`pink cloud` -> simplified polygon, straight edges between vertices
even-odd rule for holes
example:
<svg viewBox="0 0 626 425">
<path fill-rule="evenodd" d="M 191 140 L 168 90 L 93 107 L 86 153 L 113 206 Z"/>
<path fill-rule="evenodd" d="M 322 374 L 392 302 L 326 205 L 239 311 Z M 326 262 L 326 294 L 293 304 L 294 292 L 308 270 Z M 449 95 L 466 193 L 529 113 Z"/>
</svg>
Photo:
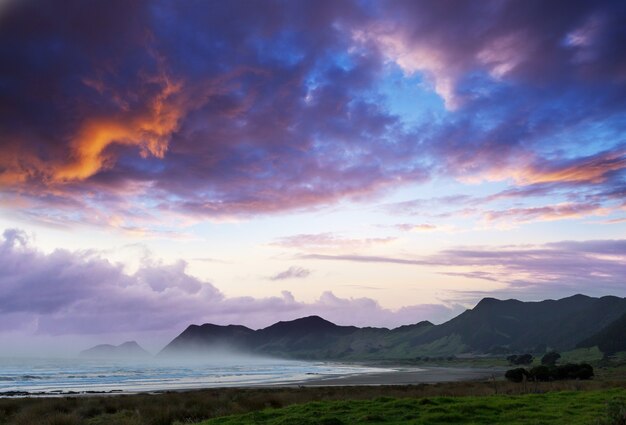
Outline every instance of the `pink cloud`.
<svg viewBox="0 0 626 425">
<path fill-rule="evenodd" d="M 291 279 L 302 279 L 308 277 L 311 273 L 311 271 L 301 267 L 293 266 L 289 268 L 270 277 L 269 279 L 273 281 Z"/>
<path fill-rule="evenodd" d="M 512 223 L 521 223 L 539 221 L 549 221 L 579 218 L 596 215 L 608 215 L 611 210 L 598 204 L 586 204 L 564 203 L 563 204 L 549 205 L 538 207 L 517 208 L 495 211 L 486 211 L 483 216 L 487 222 Z"/>
<path fill-rule="evenodd" d="M 301 234 L 283 237 L 277 239 L 270 244 L 273 246 L 288 248 L 294 248 L 306 250 L 327 249 L 339 250 L 365 248 L 371 246 L 388 244 L 394 242 L 397 238 L 393 237 L 371 238 L 347 238 L 334 233 L 326 232 L 328 233 L 308 234 Z"/>
<path fill-rule="evenodd" d="M 443 250 L 431 255 L 406 257 L 354 255 L 309 254 L 299 257 L 311 260 L 341 261 L 376 264 L 389 264 L 433 268 L 440 273 L 445 275 L 499 282 L 516 293 L 532 292 L 546 296 L 568 296 L 573 293 L 590 292 L 600 295 L 625 293 L 626 289 L 623 284 L 626 278 L 626 240 L 592 240 L 579 242 L 566 241 L 537 245 L 507 245 L 492 247 L 474 246 Z"/>
<path fill-rule="evenodd" d="M 371 298 L 341 298 L 328 291 L 323 291 L 319 299 L 310 303 L 299 301 L 288 291 L 283 291 L 281 295 L 262 298 L 242 297 L 227 297 L 212 284 L 188 274 L 184 261 L 168 265 L 155 262 L 146 262 L 133 274 L 125 273 L 121 265 L 112 263 L 100 257 L 97 252 L 76 252 L 57 250 L 47 255 L 33 248 L 24 233 L 16 230 L 6 230 L 0 246 L 0 317 L 4 326 L 0 326 L 0 332 L 29 332 L 44 335 L 85 335 L 154 332 L 174 332 L 191 323 L 241 324 L 257 328 L 269 325 L 275 322 L 315 314 L 340 324 L 366 326 L 396 326 L 428 319 L 439 322 L 450 318 L 459 307 L 429 304 L 409 306 L 396 310 L 387 309 Z M 293 269 L 298 275 L 305 269 Z"/>
</svg>

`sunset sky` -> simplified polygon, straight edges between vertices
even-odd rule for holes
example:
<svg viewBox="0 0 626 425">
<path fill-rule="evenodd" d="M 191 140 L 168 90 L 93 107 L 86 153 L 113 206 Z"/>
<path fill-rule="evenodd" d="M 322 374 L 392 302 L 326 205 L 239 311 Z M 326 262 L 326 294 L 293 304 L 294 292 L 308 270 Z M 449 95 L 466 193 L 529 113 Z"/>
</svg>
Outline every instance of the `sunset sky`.
<svg viewBox="0 0 626 425">
<path fill-rule="evenodd" d="M 0 356 L 45 350 L 62 354 L 97 343 L 119 343 L 133 338 L 155 352 L 190 323 L 242 324 L 255 328 L 315 313 L 337 323 L 391 327 L 426 320 L 441 323 L 486 297 L 538 300 L 577 294 L 626 296 L 626 1 L 612 1 L 296 1 L 55 1 L 0 1 L 0 235 Z"/>
</svg>

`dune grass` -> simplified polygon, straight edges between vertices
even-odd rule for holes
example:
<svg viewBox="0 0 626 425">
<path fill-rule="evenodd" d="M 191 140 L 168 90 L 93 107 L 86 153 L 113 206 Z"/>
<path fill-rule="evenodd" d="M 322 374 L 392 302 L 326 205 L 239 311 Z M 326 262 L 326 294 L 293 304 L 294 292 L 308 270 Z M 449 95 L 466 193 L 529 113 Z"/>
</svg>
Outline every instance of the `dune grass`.
<svg viewBox="0 0 626 425">
<path fill-rule="evenodd" d="M 313 402 L 276 409 L 266 409 L 262 411 L 204 421 L 201 425 L 242 425 L 246 424 L 281 425 L 332 425 L 355 424 L 504 424 L 511 425 L 534 424 L 579 424 L 589 425 L 598 423 L 611 400 L 626 400 L 626 390 L 622 389 L 573 392 L 557 392 L 511 396 L 504 395 L 477 397 L 390 398 L 384 397 L 371 400 L 336 401 Z"/>
</svg>

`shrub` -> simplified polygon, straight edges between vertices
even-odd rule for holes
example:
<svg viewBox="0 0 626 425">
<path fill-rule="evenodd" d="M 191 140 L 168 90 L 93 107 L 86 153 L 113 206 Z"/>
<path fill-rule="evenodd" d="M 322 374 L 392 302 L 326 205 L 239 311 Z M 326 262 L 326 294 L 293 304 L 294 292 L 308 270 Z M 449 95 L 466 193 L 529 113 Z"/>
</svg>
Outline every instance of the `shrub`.
<svg viewBox="0 0 626 425">
<path fill-rule="evenodd" d="M 544 365 L 540 365 L 542 366 L 537 366 L 530 369 L 529 374 L 530 378 L 535 381 L 546 382 L 551 380 L 552 376 L 551 369 Z"/>
<path fill-rule="evenodd" d="M 550 368 L 544 365 L 534 367 L 529 371 L 523 368 L 519 368 L 508 370 L 505 374 L 505 378 L 513 382 L 522 382 L 524 378 L 535 381 L 566 380 L 588 380 L 594 376 L 593 367 L 587 363 L 575 364 L 568 364 L 557 366 Z"/>
<path fill-rule="evenodd" d="M 516 365 L 527 365 L 531 364 L 534 358 L 532 355 L 527 353 L 528 354 L 516 355 L 512 355 L 507 357 L 507 359 L 511 364 Z"/>
<path fill-rule="evenodd" d="M 509 370 L 505 373 L 505 378 L 510 381 L 513 382 L 521 382 L 529 377 L 528 371 L 525 370 L 527 369 L 521 368 L 517 368 Z"/>
<path fill-rule="evenodd" d="M 567 364 L 558 366 L 555 368 L 553 373 L 554 379 L 560 380 L 567 379 L 576 379 L 585 380 L 589 379 L 594 376 L 594 372 L 592 366 L 586 363 L 576 364 L 569 363 Z"/>
<path fill-rule="evenodd" d="M 547 353 L 543 356 L 541 360 L 541 364 L 547 366 L 554 366 L 559 359 L 562 358 L 560 354 L 554 351 L 552 351 Z"/>
</svg>

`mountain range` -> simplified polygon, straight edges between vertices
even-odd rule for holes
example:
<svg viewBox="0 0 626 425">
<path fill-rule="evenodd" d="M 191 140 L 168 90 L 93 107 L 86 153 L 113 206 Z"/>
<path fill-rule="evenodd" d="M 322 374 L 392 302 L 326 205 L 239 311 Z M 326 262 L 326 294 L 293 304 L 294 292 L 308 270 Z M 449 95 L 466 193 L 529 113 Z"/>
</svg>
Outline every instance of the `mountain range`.
<svg viewBox="0 0 626 425">
<path fill-rule="evenodd" d="M 255 330 L 239 325 L 222 326 L 211 324 L 191 325 L 169 343 L 157 356 L 164 357 L 191 354 L 203 354 L 216 350 L 229 349 L 256 354 L 302 359 L 372 360 L 377 359 L 403 359 L 428 356 L 450 356 L 462 354 L 476 354 L 526 352 L 541 353 L 549 349 L 565 351 L 581 347 L 597 345 L 608 354 L 626 349 L 626 299 L 613 296 L 597 298 L 581 295 L 575 295 L 564 299 L 533 302 L 484 298 L 472 309 L 467 310 L 449 321 L 439 325 L 425 321 L 392 329 L 367 327 L 339 326 L 315 315 L 290 321 L 279 322 L 263 329 Z"/>
</svg>

